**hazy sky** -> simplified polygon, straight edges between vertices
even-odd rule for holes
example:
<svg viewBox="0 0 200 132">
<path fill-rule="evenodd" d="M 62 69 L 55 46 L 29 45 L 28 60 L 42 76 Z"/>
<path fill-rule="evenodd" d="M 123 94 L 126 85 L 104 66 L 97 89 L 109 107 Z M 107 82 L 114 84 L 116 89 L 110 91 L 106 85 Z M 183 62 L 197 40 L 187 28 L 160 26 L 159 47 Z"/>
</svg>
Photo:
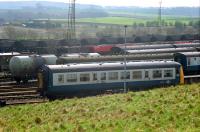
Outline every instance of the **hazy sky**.
<svg viewBox="0 0 200 132">
<path fill-rule="evenodd" d="M 88 4 L 92 4 L 106 6 L 112 6 L 110 5 L 119 6 L 140 6 L 147 7 L 152 6 L 154 7 L 159 5 L 159 1 L 161 0 L 76 0 L 77 3 Z M 162 0 L 163 2 L 162 6 L 165 7 L 183 6 L 200 6 L 200 0 Z M 64 2 L 68 2 L 69 0 L 34 0 L 36 1 L 47 1 Z M 32 1 L 30 0 L 0 0 L 1 1 Z"/>
</svg>

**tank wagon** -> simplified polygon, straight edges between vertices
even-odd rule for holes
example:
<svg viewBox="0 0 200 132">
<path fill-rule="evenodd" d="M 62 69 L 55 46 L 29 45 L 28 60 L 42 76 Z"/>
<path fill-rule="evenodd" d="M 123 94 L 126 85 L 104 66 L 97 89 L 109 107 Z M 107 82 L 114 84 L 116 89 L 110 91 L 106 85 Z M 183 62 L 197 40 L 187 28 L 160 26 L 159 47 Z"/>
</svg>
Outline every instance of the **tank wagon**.
<svg viewBox="0 0 200 132">
<path fill-rule="evenodd" d="M 189 44 L 161 44 L 147 45 L 130 45 L 126 46 L 127 51 L 128 50 L 137 50 L 152 49 L 158 49 L 173 48 L 178 48 L 193 47 L 200 47 L 200 43 L 191 43 Z M 122 45 L 118 47 L 122 49 L 123 49 L 124 51 L 125 47 Z"/>
<path fill-rule="evenodd" d="M 84 50 L 84 52 L 86 51 L 95 53 L 99 53 L 103 55 L 114 54 L 120 54 L 124 52 L 124 50 L 141 50 L 154 49 L 160 49 L 177 48 L 184 48 L 189 47 L 191 48 L 200 47 L 200 43 L 187 43 L 171 44 L 162 44 L 164 43 L 160 44 L 131 44 L 127 43 L 126 45 L 126 49 L 125 48 L 124 44 L 112 45 L 101 45 L 91 46 L 87 46 L 87 49 L 89 50 Z"/>
<path fill-rule="evenodd" d="M 71 54 L 62 54 L 61 57 L 75 58 L 87 57 L 91 57 L 89 58 L 94 57 L 98 57 L 102 56 L 98 53 L 73 53 Z"/>
<path fill-rule="evenodd" d="M 190 47 L 186 48 L 173 48 L 159 49 L 153 49 L 139 50 L 126 50 L 124 51 L 128 53 L 126 54 L 136 54 L 134 55 L 139 54 L 155 54 L 155 53 L 157 54 L 170 53 L 185 52 L 194 52 L 199 50 L 198 48 Z"/>
<path fill-rule="evenodd" d="M 174 59 L 175 61 L 180 63 L 183 67 L 184 71 L 185 74 L 189 75 L 196 74 L 194 75 L 200 74 L 200 52 L 185 52 L 181 53 L 175 53 L 174 55 Z"/>
<path fill-rule="evenodd" d="M 90 50 L 88 51 L 92 53 L 97 53 L 105 55 L 106 54 L 110 54 L 112 51 L 113 47 L 116 47 L 113 45 L 100 45 L 96 46 L 88 46 L 86 47 Z M 120 51 L 122 50 L 118 48 Z"/>
<path fill-rule="evenodd" d="M 36 77 L 36 73 L 39 68 L 43 65 L 46 64 L 51 65 L 55 65 L 56 63 L 57 57 L 54 55 L 41 55 L 43 56 L 35 55 L 32 55 L 28 56 L 16 56 L 12 57 L 9 63 L 9 68 L 11 72 L 12 76 L 18 83 L 22 80 L 25 82 L 29 81 L 28 80 L 33 78 Z"/>
<path fill-rule="evenodd" d="M 87 94 L 90 93 L 97 93 L 108 90 L 118 90 L 123 89 L 125 82 L 128 90 L 142 90 L 150 88 L 168 85 L 175 85 L 180 83 L 184 83 L 184 75 L 182 70 L 182 66 L 179 63 L 170 61 L 156 61 L 154 62 L 127 62 L 126 66 L 126 70 L 124 70 L 124 63 L 119 62 L 111 63 L 98 63 L 82 64 L 60 65 L 45 65 L 41 67 L 38 73 L 39 88 L 43 89 L 42 95 L 50 98 L 54 98 L 83 93 Z"/>
<path fill-rule="evenodd" d="M 12 57 L 18 55 L 20 55 L 20 53 L 16 52 L 10 52 L 8 53 L 0 53 L 0 72 L 8 72 L 9 70 L 9 62 Z"/>
<path fill-rule="evenodd" d="M 133 60 L 137 61 L 146 60 L 174 60 L 173 54 L 179 52 L 192 52 L 200 50 L 197 48 L 191 47 L 187 47 L 189 48 L 174 48 L 158 49 L 154 49 L 136 50 L 126 50 L 126 56 L 127 60 Z M 124 56 L 119 54 L 117 55 L 108 55 L 102 56 L 98 55 L 94 56 L 89 56 L 77 54 L 76 55 L 72 55 L 64 56 L 59 57 L 57 61 L 57 64 L 77 63 L 88 62 L 94 62 L 111 61 L 119 61 L 123 60 Z M 122 53 L 125 51 L 119 51 Z"/>
</svg>

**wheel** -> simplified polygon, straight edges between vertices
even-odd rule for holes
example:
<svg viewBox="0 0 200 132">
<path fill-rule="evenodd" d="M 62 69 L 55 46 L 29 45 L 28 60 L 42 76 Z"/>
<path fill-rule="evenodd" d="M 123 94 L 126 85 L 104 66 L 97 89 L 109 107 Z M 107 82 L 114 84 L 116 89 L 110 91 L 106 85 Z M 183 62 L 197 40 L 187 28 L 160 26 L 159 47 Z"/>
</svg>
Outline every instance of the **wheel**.
<svg viewBox="0 0 200 132">
<path fill-rule="evenodd" d="M 2 107 L 6 106 L 6 101 L 2 100 L 4 101 L 0 101 L 0 107 Z"/>
<path fill-rule="evenodd" d="M 28 83 L 28 79 L 24 79 L 22 80 L 24 84 Z"/>
<path fill-rule="evenodd" d="M 22 81 L 21 80 L 20 78 L 14 78 L 14 79 L 18 84 Z"/>
</svg>

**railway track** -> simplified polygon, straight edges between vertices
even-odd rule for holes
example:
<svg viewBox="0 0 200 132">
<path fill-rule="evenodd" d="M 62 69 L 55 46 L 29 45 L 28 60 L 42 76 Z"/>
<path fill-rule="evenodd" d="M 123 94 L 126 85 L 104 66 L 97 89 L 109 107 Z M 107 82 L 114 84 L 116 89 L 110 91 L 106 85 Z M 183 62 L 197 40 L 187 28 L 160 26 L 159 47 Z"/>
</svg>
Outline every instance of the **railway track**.
<svg viewBox="0 0 200 132">
<path fill-rule="evenodd" d="M 190 84 L 200 82 L 200 75 L 187 75 L 189 76 L 185 76 L 184 79 L 186 84 Z"/>
<path fill-rule="evenodd" d="M 10 105 L 25 104 L 36 103 L 40 103 L 47 102 L 48 100 L 40 95 L 41 88 L 40 90 L 37 86 L 37 81 L 33 80 L 26 84 L 15 84 L 17 83 L 13 81 L 5 82 L 0 82 L 0 108 L 1 106 Z M 185 80 L 186 84 L 190 84 L 192 83 L 199 82 L 200 80 L 200 75 L 192 75 L 190 76 L 185 76 Z"/>
<path fill-rule="evenodd" d="M 1 73 L 0 78 L 0 83 L 3 82 L 5 82 L 12 81 L 12 77 L 9 75 L 2 75 Z"/>
<path fill-rule="evenodd" d="M 41 96 L 40 95 L 40 90 L 42 90 L 37 87 L 37 81 L 33 80 L 26 84 L 15 84 L 17 83 L 12 81 L 8 82 L 0 82 L 0 106 L 11 105 L 20 104 L 35 103 L 39 103 L 47 101 L 47 99 L 46 99 Z"/>
</svg>

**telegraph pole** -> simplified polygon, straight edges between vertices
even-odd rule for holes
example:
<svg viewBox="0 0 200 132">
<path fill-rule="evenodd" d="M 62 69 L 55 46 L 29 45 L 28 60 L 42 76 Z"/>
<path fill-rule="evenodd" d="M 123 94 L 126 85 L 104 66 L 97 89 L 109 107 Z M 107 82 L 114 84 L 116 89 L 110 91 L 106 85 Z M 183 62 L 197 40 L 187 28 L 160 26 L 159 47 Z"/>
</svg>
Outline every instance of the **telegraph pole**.
<svg viewBox="0 0 200 132">
<path fill-rule="evenodd" d="M 127 36 L 127 25 L 124 25 L 124 93 L 128 92 L 127 91 L 127 87 L 126 83 L 127 79 L 126 81 L 127 73 L 127 63 L 126 54 L 126 50 Z"/>
<path fill-rule="evenodd" d="M 159 3 L 159 7 L 158 20 L 159 27 L 163 26 L 162 25 L 162 0 L 160 0 Z"/>
</svg>

